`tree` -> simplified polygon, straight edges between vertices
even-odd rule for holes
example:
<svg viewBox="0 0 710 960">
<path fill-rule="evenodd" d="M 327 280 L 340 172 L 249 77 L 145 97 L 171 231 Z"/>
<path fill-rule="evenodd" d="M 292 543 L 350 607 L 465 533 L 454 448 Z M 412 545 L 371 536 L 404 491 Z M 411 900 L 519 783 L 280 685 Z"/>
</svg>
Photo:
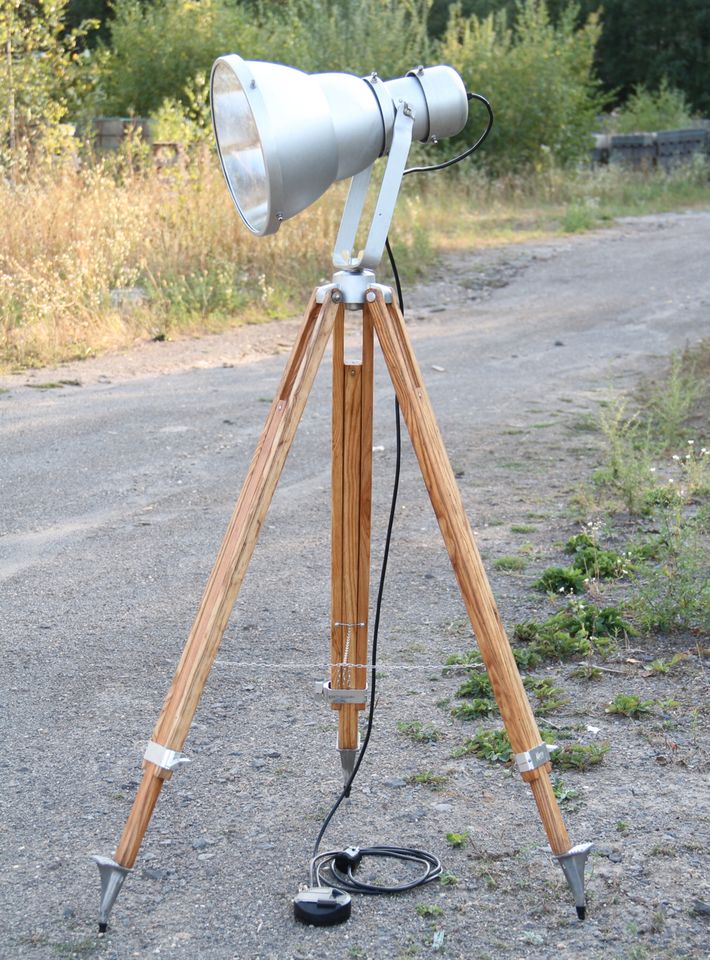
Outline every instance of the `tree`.
<svg viewBox="0 0 710 960">
<path fill-rule="evenodd" d="M 604 0 L 604 30 L 600 44 L 598 62 L 601 75 L 607 88 L 618 90 L 622 99 L 626 98 L 638 84 L 657 91 L 664 77 L 670 86 L 680 89 L 686 94 L 692 108 L 710 117 L 710 3 L 706 0 L 674 0 L 673 4 L 665 0 Z"/>
<path fill-rule="evenodd" d="M 575 7 L 568 7 L 554 24 L 543 0 L 526 0 L 518 5 L 516 19 L 511 27 L 504 11 L 481 19 L 474 15 L 467 18 L 455 8 L 442 42 L 441 55 L 461 73 L 468 88 L 485 95 L 492 103 L 496 119 L 485 153 L 492 167 L 499 171 L 519 170 L 526 167 L 540 167 L 552 161 L 563 165 L 574 162 L 587 154 L 597 114 L 603 104 L 593 67 L 594 53 L 600 32 L 599 18 L 592 14 L 582 26 L 577 25 Z"/>
<path fill-rule="evenodd" d="M 710 1 L 701 0 L 576 0 L 577 24 L 583 24 L 593 12 L 600 12 L 602 27 L 595 59 L 595 65 L 604 89 L 622 103 L 638 85 L 656 92 L 664 77 L 671 87 L 679 89 L 686 94 L 692 108 L 710 116 L 710 87 L 707 79 L 710 74 Z M 509 23 L 513 24 L 521 7 L 519 0 L 461 0 L 460 5 L 447 0 L 434 0 L 429 22 L 432 35 L 441 36 L 452 11 L 458 6 L 461 13 L 484 19 L 491 13 L 507 12 Z M 552 21 L 558 23 L 570 0 L 548 0 L 547 6 Z"/>
<path fill-rule="evenodd" d="M 113 0 L 68 0 L 64 20 L 67 31 L 76 30 L 83 23 L 88 20 L 94 21 L 97 25 L 96 30 L 86 37 L 87 47 L 92 48 L 100 42 L 108 42 L 110 35 L 110 27 L 112 16 Z"/>
<path fill-rule="evenodd" d="M 276 6 L 264 28 L 269 37 L 271 58 L 278 59 L 308 71 L 344 71 L 364 75 L 374 70 L 384 77 L 400 76 L 419 64 L 428 60 L 430 44 L 427 26 L 432 0 L 358 0 L 357 4 L 349 0 L 286 0 Z"/>
<path fill-rule="evenodd" d="M 236 51 L 248 59 L 276 60 L 310 71 L 334 69 L 365 73 L 373 69 L 390 76 L 416 66 L 427 53 L 428 41 L 426 23 L 431 0 L 360 0 L 356 5 L 349 0 L 284 0 L 278 3 L 250 0 L 157 0 L 149 4 L 136 0 L 116 0 L 111 28 L 111 43 L 104 76 L 105 112 L 151 114 L 167 99 L 187 102 L 187 91 L 197 74 L 208 74 L 213 60 L 220 54 Z"/>
<path fill-rule="evenodd" d="M 65 32 L 64 15 L 68 0 L 34 0 L 30 3 L 19 0 L 0 0 L 0 45 L 3 57 L 3 68 L 0 74 L 0 100 L 5 108 L 0 111 L 0 164 L 13 170 L 41 143 L 51 150 L 51 140 L 59 125 L 78 104 L 91 82 L 90 71 L 79 53 L 79 43 L 94 26 L 93 21 L 86 21 L 70 33 Z"/>
<path fill-rule="evenodd" d="M 235 50 L 253 48 L 258 34 L 258 26 L 242 5 L 222 0 L 159 0 L 149 4 L 136 0 L 116 0 L 111 28 L 111 42 L 103 72 L 103 111 L 108 114 L 149 116 L 168 98 L 185 99 L 185 86 L 199 73 L 208 72 L 214 59 L 221 54 Z"/>
</svg>

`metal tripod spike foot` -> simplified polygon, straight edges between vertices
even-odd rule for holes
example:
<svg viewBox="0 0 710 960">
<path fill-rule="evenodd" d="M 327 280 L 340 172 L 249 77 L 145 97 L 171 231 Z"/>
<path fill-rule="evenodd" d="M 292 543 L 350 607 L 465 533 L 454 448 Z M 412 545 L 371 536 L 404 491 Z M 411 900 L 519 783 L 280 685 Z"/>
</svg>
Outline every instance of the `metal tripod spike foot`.
<svg viewBox="0 0 710 960">
<path fill-rule="evenodd" d="M 99 856 L 93 856 L 92 859 L 97 863 L 100 875 L 101 885 L 101 899 L 99 913 L 99 933 L 105 933 L 108 926 L 108 920 L 111 910 L 126 877 L 131 869 L 121 866 L 109 857 Z"/>
<path fill-rule="evenodd" d="M 357 760 L 359 752 L 359 748 L 345 748 L 339 750 L 344 779 L 344 783 L 347 784 L 354 770 Z"/>
<path fill-rule="evenodd" d="M 562 869 L 568 884 L 574 896 L 577 915 L 580 920 L 584 920 L 586 913 L 586 904 L 584 888 L 584 874 L 586 862 L 593 845 L 589 843 L 583 843 L 573 847 L 566 853 L 555 857 Z"/>
</svg>

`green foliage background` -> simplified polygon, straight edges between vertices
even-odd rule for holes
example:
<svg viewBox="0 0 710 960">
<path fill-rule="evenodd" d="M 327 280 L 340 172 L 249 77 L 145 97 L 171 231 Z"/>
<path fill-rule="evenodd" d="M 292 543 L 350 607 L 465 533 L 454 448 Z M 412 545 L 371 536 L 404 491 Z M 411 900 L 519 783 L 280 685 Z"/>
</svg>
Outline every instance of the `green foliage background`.
<svg viewBox="0 0 710 960">
<path fill-rule="evenodd" d="M 506 13 L 491 14 L 482 20 L 475 15 L 465 16 L 459 7 L 454 7 L 441 47 L 441 58 L 456 67 L 473 90 L 482 92 L 493 102 L 496 115 L 489 151 L 493 168 L 504 171 L 518 169 L 521 165 L 536 168 L 554 163 L 566 165 L 587 154 L 597 115 L 604 103 L 593 73 L 594 50 L 600 34 L 599 18 L 593 13 L 583 25 L 576 26 L 576 9 L 569 7 L 555 24 L 551 19 L 546 4 L 540 0 L 528 0 L 519 6 L 512 27 Z"/>
<path fill-rule="evenodd" d="M 29 152 L 32 145 L 43 145 L 45 155 L 58 149 L 65 133 L 60 126 L 66 120 L 81 113 L 83 103 L 98 77 L 97 64 L 81 55 L 81 46 L 85 35 L 98 25 L 92 21 L 87 21 L 73 29 L 68 29 L 65 21 L 67 0 L 36 0 L 31 4 L 18 0 L 0 0 L 0 49 L 2 53 L 2 67 L 0 71 L 0 165 L 13 168 L 25 166 L 30 160 Z"/>
<path fill-rule="evenodd" d="M 594 50 L 601 31 L 596 14 L 579 24 L 577 7 L 566 8 L 554 23 L 543 0 L 522 0 L 511 16 L 504 12 L 482 18 L 465 14 L 461 5 L 451 7 L 447 30 L 439 40 L 432 40 L 427 29 L 433 0 L 362 0 L 357 4 L 343 0 L 290 0 L 284 3 L 236 3 L 232 0 L 156 0 L 148 5 L 138 0 L 117 0 L 110 44 L 103 70 L 103 113 L 159 115 L 165 130 L 177 130 L 179 107 L 194 116 L 207 115 L 195 101 L 206 94 L 205 77 L 216 55 L 234 49 L 249 58 L 282 61 L 310 72 L 345 69 L 362 75 L 374 69 L 383 76 L 400 75 L 420 62 L 448 61 L 461 72 L 467 85 L 492 100 L 497 120 L 486 154 L 490 167 L 497 171 L 571 163 L 587 153 L 590 134 L 603 103 L 593 71 Z"/>
<path fill-rule="evenodd" d="M 642 86 L 635 87 L 622 109 L 612 119 L 610 126 L 613 132 L 624 133 L 639 131 L 654 131 L 676 129 L 693 126 L 694 118 L 686 96 L 679 89 L 671 87 L 665 77 L 661 80 L 658 90 L 651 92 Z"/>
<path fill-rule="evenodd" d="M 657 91 L 664 77 L 670 86 L 682 90 L 694 112 L 710 116 L 710 86 L 707 79 L 710 74 L 710 3 L 705 0 L 576 0 L 578 22 L 584 22 L 591 13 L 598 12 L 601 17 L 602 29 L 595 55 L 595 67 L 605 92 L 612 95 L 616 103 L 623 103 L 637 86 Z M 460 0 L 463 14 L 483 17 L 504 10 L 511 19 L 517 15 L 518 0 Z M 430 31 L 435 38 L 444 34 L 453 2 L 449 0 L 434 0 L 430 18 Z M 569 5 L 569 0 L 548 0 L 547 5 L 552 19 L 556 21 Z"/>
<path fill-rule="evenodd" d="M 591 132 L 599 126 L 598 115 L 611 99 L 610 80 L 628 96 L 628 106 L 616 120 L 616 129 L 631 130 L 691 121 L 693 111 L 710 103 L 705 71 L 699 79 L 696 64 L 710 66 L 710 2 L 686 0 L 670 5 L 653 0 L 606 0 L 603 15 L 596 11 L 597 0 L 460 0 L 456 3 L 435 0 L 124 0 L 0 0 L 0 42 L 5 66 L 0 72 L 0 165 L 17 164 L 41 143 L 45 157 L 61 150 L 63 120 L 80 121 L 99 115 L 136 115 L 158 117 L 159 136 L 193 143 L 208 131 L 207 79 L 212 61 L 223 52 L 237 51 L 247 58 L 281 61 L 311 72 L 335 70 L 396 76 L 423 62 L 448 61 L 460 71 L 467 86 L 491 99 L 497 120 L 481 161 L 495 173 L 571 165 L 587 155 Z M 469 142 L 479 115 L 461 139 Z"/>
<path fill-rule="evenodd" d="M 364 74 L 374 70 L 386 76 L 398 75 L 428 58 L 430 45 L 427 30 L 427 17 L 432 0 L 360 0 L 359 4 L 343 0 L 292 0 L 277 4 L 236 3 L 232 0 L 154 0 L 150 5 L 137 0 L 116 0 L 110 54 L 105 64 L 104 79 L 105 93 L 104 110 L 109 113 L 151 115 L 168 96 L 184 99 L 185 88 L 198 72 L 208 72 L 215 57 L 226 52 L 238 52 L 248 59 L 281 61 L 309 72 L 340 70 Z"/>
</svg>

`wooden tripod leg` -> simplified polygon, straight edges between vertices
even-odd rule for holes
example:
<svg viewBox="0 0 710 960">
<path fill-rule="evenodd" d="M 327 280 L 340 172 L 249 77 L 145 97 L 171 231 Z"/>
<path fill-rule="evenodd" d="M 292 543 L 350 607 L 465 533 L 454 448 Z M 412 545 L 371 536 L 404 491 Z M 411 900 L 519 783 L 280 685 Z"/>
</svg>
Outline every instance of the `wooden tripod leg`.
<svg viewBox="0 0 710 960">
<path fill-rule="evenodd" d="M 370 561 L 370 529 L 372 474 L 372 413 L 373 337 L 371 320 L 363 321 L 362 362 L 344 362 L 344 317 L 339 316 L 335 326 L 333 357 L 332 494 L 332 585 L 331 664 L 331 683 L 331 688 L 366 689 L 366 667 L 348 668 L 344 663 L 363 664 L 367 662 L 367 628 Z M 361 703 L 334 703 L 333 707 L 339 711 L 338 748 L 342 751 L 355 751 L 358 747 L 358 718 L 365 701 Z M 346 776 L 354 761 L 354 754 L 341 754 Z"/>
<path fill-rule="evenodd" d="M 302 327 L 288 361 L 261 435 L 181 658 L 152 736 L 152 741 L 176 753 L 182 749 L 255 546 L 259 531 L 264 520 L 330 335 L 338 308 L 330 300 L 321 306 L 311 297 Z M 164 780 L 170 776 L 170 771 L 145 760 L 143 778 L 115 854 L 116 863 L 128 869 L 133 866 Z"/>
<path fill-rule="evenodd" d="M 378 290 L 373 301 L 367 303 L 365 312 L 371 311 L 375 329 L 431 500 L 514 753 L 523 755 L 541 745 L 541 737 L 521 680 L 473 535 L 406 329 L 403 318 L 396 305 L 387 305 Z M 558 855 L 569 852 L 571 845 L 550 781 L 551 763 L 547 762 L 521 774 L 530 784 L 553 854 Z"/>
</svg>

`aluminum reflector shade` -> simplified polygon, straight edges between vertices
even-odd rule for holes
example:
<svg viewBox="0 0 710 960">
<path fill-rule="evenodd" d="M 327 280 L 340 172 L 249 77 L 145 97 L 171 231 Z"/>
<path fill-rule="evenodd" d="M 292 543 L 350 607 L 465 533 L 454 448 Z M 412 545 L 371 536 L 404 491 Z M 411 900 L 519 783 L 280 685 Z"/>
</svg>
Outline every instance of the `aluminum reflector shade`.
<svg viewBox="0 0 710 960">
<path fill-rule="evenodd" d="M 309 74 L 280 64 L 244 60 L 234 53 L 217 59 L 211 76 L 211 103 L 213 122 L 221 164 L 232 198 L 247 227 L 258 236 L 275 232 L 283 220 L 289 219 L 314 202 L 335 182 L 363 171 L 388 150 L 397 105 L 406 100 L 415 116 L 414 140 L 438 139 L 459 133 L 467 120 L 468 104 L 463 82 L 452 68 L 444 66 L 417 69 L 404 78 L 384 82 L 373 76 L 364 80 L 345 73 Z"/>
</svg>

